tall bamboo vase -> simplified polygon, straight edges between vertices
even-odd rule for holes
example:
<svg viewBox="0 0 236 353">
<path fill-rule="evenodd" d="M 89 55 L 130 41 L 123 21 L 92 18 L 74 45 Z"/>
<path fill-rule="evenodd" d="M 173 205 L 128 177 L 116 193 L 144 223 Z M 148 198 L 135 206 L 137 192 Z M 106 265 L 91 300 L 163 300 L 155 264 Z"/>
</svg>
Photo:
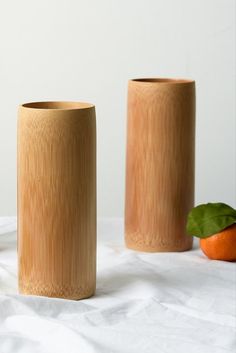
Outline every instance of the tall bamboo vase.
<svg viewBox="0 0 236 353">
<path fill-rule="evenodd" d="M 187 215 L 194 204 L 194 161 L 195 139 L 195 82 L 190 80 L 158 79 L 138 79 L 129 81 L 128 90 L 128 120 L 127 143 L 126 176 L 125 228 L 125 238 L 127 247 L 132 249 L 149 252 L 174 251 L 183 251 L 192 248 L 192 238 L 187 235 L 185 230 Z"/>
<path fill-rule="evenodd" d="M 79 299 L 91 296 L 95 292 L 96 272 L 96 131 L 95 108 L 92 104 L 65 102 L 41 102 L 25 104 L 19 107 L 18 130 L 18 242 L 19 292 L 29 294 L 74 299 Z"/>
</svg>

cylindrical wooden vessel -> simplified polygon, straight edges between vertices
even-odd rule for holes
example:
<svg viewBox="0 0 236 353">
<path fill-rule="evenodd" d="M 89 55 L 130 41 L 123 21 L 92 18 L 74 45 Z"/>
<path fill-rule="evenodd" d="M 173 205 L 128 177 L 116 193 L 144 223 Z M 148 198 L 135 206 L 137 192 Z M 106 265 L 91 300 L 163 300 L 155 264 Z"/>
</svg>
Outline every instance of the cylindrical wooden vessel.
<svg viewBox="0 0 236 353">
<path fill-rule="evenodd" d="M 192 238 L 185 233 L 187 214 L 194 204 L 194 161 L 195 139 L 195 81 L 180 79 L 156 79 L 138 79 L 129 81 L 128 90 L 128 117 L 127 140 L 126 179 L 125 226 L 125 238 L 127 247 L 137 250 L 150 252 L 169 251 L 183 251 L 192 248 Z"/>
<path fill-rule="evenodd" d="M 96 127 L 95 108 L 92 104 L 71 102 L 38 102 L 24 104 L 19 107 L 18 128 L 18 249 L 18 262 L 19 292 L 26 294 L 75 299 L 82 299 L 94 294 L 96 283 Z"/>
</svg>

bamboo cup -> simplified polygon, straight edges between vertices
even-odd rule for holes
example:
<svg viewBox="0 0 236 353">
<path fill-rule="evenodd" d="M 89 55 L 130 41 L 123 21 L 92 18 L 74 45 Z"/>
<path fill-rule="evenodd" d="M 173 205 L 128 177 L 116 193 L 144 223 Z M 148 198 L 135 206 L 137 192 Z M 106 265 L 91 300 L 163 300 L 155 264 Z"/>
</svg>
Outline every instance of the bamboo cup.
<svg viewBox="0 0 236 353">
<path fill-rule="evenodd" d="M 185 230 L 187 215 L 194 204 L 194 160 L 195 138 L 195 81 L 180 79 L 154 79 L 137 79 L 129 81 L 128 90 L 128 117 L 127 140 L 126 177 L 125 228 L 125 238 L 127 247 L 132 249 L 149 252 L 170 251 L 183 251 L 192 248 L 192 238 L 187 235 Z"/>
<path fill-rule="evenodd" d="M 69 102 L 39 102 L 23 104 L 19 107 L 18 128 L 18 263 L 19 291 L 24 294 L 29 294 L 74 299 L 79 299 L 90 297 L 95 292 L 96 278 L 96 131 L 95 108 L 92 104 Z"/>
</svg>

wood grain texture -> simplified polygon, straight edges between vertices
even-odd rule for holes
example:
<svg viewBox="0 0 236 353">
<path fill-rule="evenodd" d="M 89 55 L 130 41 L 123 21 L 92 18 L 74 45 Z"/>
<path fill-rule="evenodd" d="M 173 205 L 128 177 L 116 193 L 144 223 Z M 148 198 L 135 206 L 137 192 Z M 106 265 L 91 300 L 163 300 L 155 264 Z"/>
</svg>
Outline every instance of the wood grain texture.
<svg viewBox="0 0 236 353">
<path fill-rule="evenodd" d="M 26 103 L 19 108 L 18 127 L 18 267 L 19 289 L 21 293 L 73 299 L 80 299 L 93 295 L 96 284 L 96 131 L 95 110 L 94 106 L 86 103 L 54 102 Z"/>
<path fill-rule="evenodd" d="M 127 247 L 137 250 L 150 252 L 167 251 L 183 251 L 192 248 L 192 238 L 187 235 L 185 229 L 187 214 L 194 204 L 194 167 L 195 133 L 195 81 L 163 79 L 138 79 L 129 81 L 128 90 L 128 117 L 127 140 L 126 177 L 125 224 L 125 238 Z"/>
</svg>

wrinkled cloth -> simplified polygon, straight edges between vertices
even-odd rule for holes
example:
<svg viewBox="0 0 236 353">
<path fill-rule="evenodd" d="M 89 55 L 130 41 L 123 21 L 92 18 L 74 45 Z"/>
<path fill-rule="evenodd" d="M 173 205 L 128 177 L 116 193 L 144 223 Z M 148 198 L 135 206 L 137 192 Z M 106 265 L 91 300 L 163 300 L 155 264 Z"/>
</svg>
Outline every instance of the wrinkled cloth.
<svg viewBox="0 0 236 353">
<path fill-rule="evenodd" d="M 97 258 L 98 262 L 96 295 L 89 299 L 78 301 L 19 295 L 17 289 L 16 218 L 0 218 L 0 353 L 116 353 L 120 352 L 125 353 L 212 353 L 235 352 L 236 342 L 236 264 L 225 262 L 208 260 L 199 249 L 197 240 L 192 251 L 180 253 L 143 253 L 126 249 L 124 245 L 123 219 L 98 219 L 98 247 Z"/>
</svg>

